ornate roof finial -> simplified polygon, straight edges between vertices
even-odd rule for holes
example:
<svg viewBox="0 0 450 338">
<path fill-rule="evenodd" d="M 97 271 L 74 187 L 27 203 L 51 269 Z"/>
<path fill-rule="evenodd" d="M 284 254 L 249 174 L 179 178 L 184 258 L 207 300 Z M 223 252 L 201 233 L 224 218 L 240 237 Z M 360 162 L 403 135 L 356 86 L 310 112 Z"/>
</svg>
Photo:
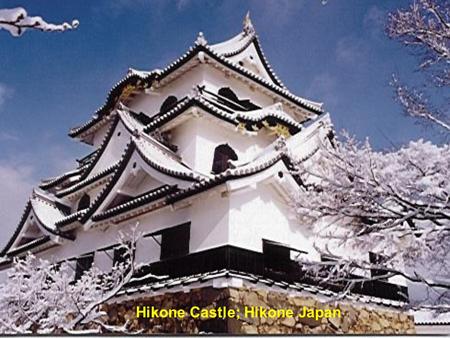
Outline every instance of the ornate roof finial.
<svg viewBox="0 0 450 338">
<path fill-rule="evenodd" d="M 243 21 L 243 30 L 245 34 L 246 35 L 250 35 L 255 33 L 255 30 L 251 21 L 250 16 L 250 12 L 248 11 Z"/>
<path fill-rule="evenodd" d="M 207 45 L 207 41 L 205 37 L 204 36 L 203 32 L 199 32 L 197 38 L 195 42 L 196 45 L 201 45 L 203 46 Z"/>
</svg>

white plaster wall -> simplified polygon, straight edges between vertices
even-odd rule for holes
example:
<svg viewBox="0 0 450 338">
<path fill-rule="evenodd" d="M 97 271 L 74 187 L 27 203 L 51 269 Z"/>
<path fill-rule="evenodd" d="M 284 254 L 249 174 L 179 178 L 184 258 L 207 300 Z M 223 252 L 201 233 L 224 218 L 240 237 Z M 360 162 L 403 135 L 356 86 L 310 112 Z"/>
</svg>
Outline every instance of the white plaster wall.
<svg viewBox="0 0 450 338">
<path fill-rule="evenodd" d="M 250 99 L 254 103 L 262 107 L 274 104 L 274 100 L 269 96 L 265 94 L 246 83 L 231 76 L 227 75 L 222 71 L 216 68 L 211 65 L 206 65 L 207 69 L 204 75 L 204 79 L 205 83 L 207 89 L 213 92 L 217 93 L 220 88 L 224 87 L 228 87 L 235 92 L 239 99 Z"/>
<path fill-rule="evenodd" d="M 262 240 L 265 239 L 274 241 L 289 245 L 294 248 L 306 251 L 309 253 L 315 252 L 310 241 L 308 239 L 308 231 L 300 225 L 286 217 L 289 213 L 288 207 L 285 200 L 276 192 L 274 188 L 265 183 L 260 183 L 249 188 L 236 191 L 231 193 L 230 198 L 230 243 L 235 246 L 242 247 L 262 253 Z"/>
<path fill-rule="evenodd" d="M 119 243 L 119 231 L 125 233 L 129 233 L 134 226 L 139 222 L 138 231 L 144 234 L 154 232 L 169 227 L 181 224 L 190 220 L 188 209 L 182 209 L 173 211 L 168 207 L 165 208 L 119 224 L 114 224 L 104 228 L 93 228 L 86 231 L 81 228 L 77 229 L 77 237 L 75 241 L 66 241 L 62 246 L 57 246 L 37 254 L 38 256 L 46 259 L 61 260 L 76 257 L 82 254 L 94 251 L 101 248 Z M 148 250 L 148 257 L 159 257 L 159 247 L 153 245 L 152 243 L 145 240 L 146 246 Z M 138 253 L 142 259 L 142 252 Z"/>
<path fill-rule="evenodd" d="M 180 99 L 192 93 L 192 89 L 198 85 L 205 85 L 207 90 L 217 93 L 220 88 L 225 87 L 230 87 L 240 99 L 249 99 L 259 106 L 263 107 L 274 104 L 274 99 L 252 86 L 244 82 L 226 74 L 221 70 L 214 67 L 210 64 L 199 64 L 168 84 L 149 93 L 136 96 L 128 105 L 133 111 L 142 112 L 150 116 L 159 112 L 161 105 L 168 96 L 173 95 Z M 256 53 L 254 47 L 250 47 L 249 53 Z M 261 70 L 265 73 L 264 69 Z"/>
<path fill-rule="evenodd" d="M 251 160 L 273 141 L 274 137 L 263 134 L 254 136 L 244 135 L 237 132 L 232 128 L 227 128 L 223 122 L 219 122 L 216 118 L 210 117 L 208 113 L 203 112 L 201 117 L 197 118 L 193 117 L 189 119 L 174 129 L 172 134 L 173 136 L 172 142 L 179 147 L 178 154 L 182 157 L 184 162 L 191 166 L 194 170 L 207 175 L 211 173 L 214 154 L 214 150 L 218 145 L 228 143 L 234 150 L 238 156 L 239 162 L 246 162 Z"/>
<path fill-rule="evenodd" d="M 127 232 L 137 223 L 139 223 L 138 231 L 144 234 L 153 233 L 157 231 L 191 221 L 190 252 L 196 252 L 228 244 L 228 218 L 229 202 L 227 198 L 222 198 L 220 194 L 209 194 L 193 201 L 191 206 L 174 210 L 169 207 L 138 217 L 120 224 L 112 225 L 104 229 L 95 228 L 85 231 L 80 228 L 77 232 L 77 238 L 74 242 L 68 241 L 63 245 L 54 247 L 38 254 L 39 257 L 56 261 L 76 257 L 85 253 L 114 244 L 118 243 L 119 231 Z M 160 246 L 150 237 L 140 238 L 137 245 L 136 258 L 138 262 L 143 263 L 158 261 L 160 254 Z M 101 269 L 109 269 L 112 263 L 104 252 L 97 252 L 94 263 Z M 208 207 L 204 208 L 207 202 Z"/>
<path fill-rule="evenodd" d="M 151 177 L 142 170 L 140 170 L 136 176 L 130 175 L 124 185 L 120 189 L 121 192 L 127 194 L 131 196 L 136 196 L 154 189 L 164 185 L 164 183 Z"/>
<path fill-rule="evenodd" d="M 126 146 L 130 141 L 130 136 L 128 131 L 120 120 L 115 128 L 114 132 L 109 141 L 101 157 L 95 165 L 93 169 L 88 176 L 88 178 L 105 169 L 120 160 Z"/>
<path fill-rule="evenodd" d="M 189 166 L 195 170 L 195 158 L 197 133 L 198 131 L 197 125 L 197 121 L 193 119 L 188 119 L 182 124 L 176 127 L 172 133 L 172 137 L 171 142 L 177 146 L 178 148 L 177 154 L 180 155 L 184 162 Z"/>
<path fill-rule="evenodd" d="M 189 209 L 190 217 L 192 221 L 191 227 L 190 252 L 196 252 L 224 245 L 229 244 L 229 232 L 228 228 L 229 224 L 229 199 L 226 197 L 222 197 L 218 191 L 212 191 L 205 194 L 200 198 L 195 200 L 193 205 Z"/>
<path fill-rule="evenodd" d="M 158 113 L 162 104 L 167 97 L 171 95 L 176 96 L 179 100 L 191 93 L 192 89 L 194 86 L 203 84 L 203 80 L 204 72 L 197 66 L 163 87 L 147 94 L 142 94 L 136 97 L 129 105 L 132 110 L 138 112 L 142 112 L 149 116 L 152 116 Z"/>
<path fill-rule="evenodd" d="M 252 43 L 247 49 L 237 55 L 230 57 L 229 59 L 237 64 L 239 61 L 243 61 L 243 66 L 258 75 L 273 83 L 273 82 L 264 67 L 261 59 L 260 59 L 255 47 Z"/>
<path fill-rule="evenodd" d="M 93 149 L 95 149 L 100 145 L 106 134 L 111 124 L 109 123 L 108 123 L 102 127 L 98 130 L 96 131 L 93 137 Z"/>
</svg>

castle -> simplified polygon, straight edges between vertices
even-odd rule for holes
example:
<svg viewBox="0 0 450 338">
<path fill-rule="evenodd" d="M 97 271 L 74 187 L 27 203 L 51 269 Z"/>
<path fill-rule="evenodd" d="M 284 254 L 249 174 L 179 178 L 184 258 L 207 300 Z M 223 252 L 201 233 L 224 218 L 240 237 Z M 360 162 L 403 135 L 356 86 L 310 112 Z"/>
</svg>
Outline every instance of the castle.
<svg viewBox="0 0 450 338">
<path fill-rule="evenodd" d="M 330 119 L 322 105 L 291 93 L 278 78 L 265 57 L 251 20 L 247 14 L 241 33 L 226 41 L 211 45 L 200 32 L 193 47 L 165 68 L 147 72 L 130 69 L 125 77 L 112 88 L 103 106 L 83 125 L 70 130 L 70 137 L 92 146 L 93 152 L 78 161 L 78 167 L 57 177 L 45 180 L 33 190 L 16 230 L 2 252 L 1 268 L 6 271 L 13 259 L 31 252 L 39 257 L 73 264 L 73 280 L 77 279 L 94 264 L 106 271 L 124 258 L 118 244 L 118 233 L 139 224 L 139 230 L 144 234 L 137 244 L 136 261 L 145 265 L 115 300 L 108 306 L 111 323 L 120 322 L 131 316 L 133 306 L 155 304 L 161 307 L 197 305 L 209 306 L 230 305 L 253 305 L 275 307 L 324 307 L 343 287 L 338 285 L 326 285 L 305 276 L 296 260 L 301 257 L 319 261 L 324 258 L 315 250 L 309 229 L 298 222 L 290 206 L 294 194 L 301 190 L 303 182 L 292 170 L 295 162 L 313 163 L 320 154 L 320 144 L 329 141 L 332 130 Z M 407 292 L 404 281 L 396 279 L 368 282 L 357 286 L 336 305 L 343 311 L 343 318 L 330 320 L 238 320 L 192 320 L 145 323 L 134 319 L 133 326 L 153 332 L 192 332 L 204 331 L 242 333 L 412 332 L 412 319 L 401 311 Z"/>
</svg>

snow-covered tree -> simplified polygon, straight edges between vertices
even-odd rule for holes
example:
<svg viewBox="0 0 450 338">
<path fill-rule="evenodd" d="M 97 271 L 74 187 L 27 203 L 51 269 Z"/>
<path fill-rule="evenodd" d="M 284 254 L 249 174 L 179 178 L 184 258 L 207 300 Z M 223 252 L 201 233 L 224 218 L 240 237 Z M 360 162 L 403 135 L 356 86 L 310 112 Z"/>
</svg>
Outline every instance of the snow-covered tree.
<svg viewBox="0 0 450 338">
<path fill-rule="evenodd" d="M 316 246 L 318 251 L 329 256 L 333 256 L 334 260 L 320 263 L 303 261 L 308 273 L 330 280 L 348 282 L 348 290 L 358 281 L 381 279 L 400 275 L 411 281 L 437 288 L 440 297 L 434 297 L 442 310 L 450 300 L 450 145 L 438 146 L 423 140 L 412 142 L 395 151 L 385 152 L 373 150 L 368 141 L 361 143 L 345 134 L 333 144 L 323 144 L 319 159 L 312 165 L 298 165 L 297 170 L 306 186 L 298 195 L 294 206 L 302 223 L 311 224 L 317 237 Z M 447 138 L 450 134 L 450 127 L 448 117 L 448 100 L 439 90 L 450 85 L 449 69 L 450 57 L 450 1 L 417 0 L 407 9 L 390 13 L 387 29 L 388 35 L 421 53 L 422 61 L 419 67 L 429 78 L 436 89 L 435 93 L 428 94 L 440 103 L 439 108 L 432 104 L 424 89 L 411 88 L 401 83 L 395 76 L 392 83 L 396 91 L 396 97 L 408 115 L 438 127 Z M 358 247 L 360 252 L 372 252 L 380 254 L 382 261 L 375 263 L 368 262 L 367 257 L 358 257 L 348 254 L 353 247 Z M 432 279 L 421 274 L 425 269 L 434 274 Z M 378 270 L 376 277 L 360 271 Z"/>
<path fill-rule="evenodd" d="M 387 30 L 389 37 L 399 41 L 420 57 L 419 69 L 424 73 L 426 79 L 421 87 L 409 86 L 403 83 L 395 76 L 392 83 L 396 93 L 396 97 L 407 115 L 414 117 L 423 122 L 430 123 L 446 132 L 450 132 L 450 123 L 448 93 L 450 86 L 450 0 L 416 0 L 406 9 L 399 10 L 389 15 Z M 442 100 L 436 98 L 440 90 L 448 96 Z"/>
<path fill-rule="evenodd" d="M 122 236 L 120 247 L 124 248 L 125 262 L 114 265 L 111 271 L 103 272 L 94 266 L 83 274 L 76 282 L 73 278 L 73 262 L 62 262 L 57 264 L 37 258 L 30 254 L 20 259 L 16 259 L 5 282 L 0 285 L 0 334 L 37 334 L 121 332 L 127 332 L 128 322 L 121 327 L 105 325 L 105 314 L 100 306 L 115 296 L 130 280 L 137 268 L 134 258 L 135 246 L 140 235 L 134 230 L 131 235 Z"/>
<path fill-rule="evenodd" d="M 30 29 L 48 32 L 61 32 L 77 28 L 79 24 L 78 20 L 73 20 L 70 24 L 66 22 L 59 24 L 54 24 L 46 22 L 41 16 L 29 16 L 24 8 L 18 7 L 19 8 L 5 9 L 0 9 L 0 30 L 5 30 L 15 37 L 21 36 L 25 31 Z"/>
<path fill-rule="evenodd" d="M 450 275 L 450 145 L 437 146 L 422 140 L 411 142 L 406 146 L 394 152 L 374 152 L 368 142 L 360 144 L 355 139 L 345 135 L 342 141 L 337 140 L 333 145 L 323 143 L 319 159 L 312 165 L 298 165 L 298 172 L 305 183 L 305 188 L 297 195 L 295 207 L 302 224 L 314 224 L 314 230 L 320 243 L 320 238 L 326 239 L 326 246 L 318 246 L 318 250 L 329 255 L 337 256 L 333 249 L 342 245 L 347 248 L 354 247 L 382 254 L 384 258 L 383 264 L 370 264 L 365 260 L 354 257 L 340 257 L 333 263 L 324 263 L 335 266 L 333 278 L 345 279 L 350 272 L 360 269 L 380 269 L 385 271 L 386 275 L 379 278 L 401 275 L 412 281 L 425 283 L 434 286 L 450 288 L 450 281 L 440 280 L 428 281 L 414 270 L 420 263 L 439 264 L 442 275 Z M 405 262 L 407 269 L 399 269 Z"/>
</svg>

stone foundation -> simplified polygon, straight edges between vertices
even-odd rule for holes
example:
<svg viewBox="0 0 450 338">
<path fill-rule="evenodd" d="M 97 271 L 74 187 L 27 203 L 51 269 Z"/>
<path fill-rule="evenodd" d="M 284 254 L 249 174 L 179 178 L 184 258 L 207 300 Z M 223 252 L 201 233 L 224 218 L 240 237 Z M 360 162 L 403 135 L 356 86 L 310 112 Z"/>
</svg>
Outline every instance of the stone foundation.
<svg viewBox="0 0 450 338">
<path fill-rule="evenodd" d="M 284 293 L 257 289 L 241 288 L 225 288 L 221 289 L 206 287 L 207 288 L 194 289 L 187 292 L 168 293 L 156 296 L 143 296 L 135 299 L 112 304 L 105 305 L 104 309 L 108 314 L 107 324 L 120 325 L 128 320 L 132 331 L 141 330 L 143 334 L 156 333 L 193 333 L 206 332 L 238 334 L 242 333 L 261 334 L 290 334 L 294 333 L 309 334 L 337 333 L 362 334 L 415 334 L 413 317 L 393 308 L 385 308 L 345 302 L 334 304 L 326 304 L 308 296 L 291 296 Z M 323 310 L 330 309 L 339 309 L 341 313 L 341 318 L 301 318 L 296 315 L 292 318 L 269 318 L 259 317 L 251 318 L 243 316 L 244 308 L 251 306 L 276 309 L 292 309 L 295 314 L 301 313 L 304 306 Z M 197 306 L 203 309 L 212 309 L 224 306 L 233 309 L 240 309 L 241 318 L 213 319 L 190 318 L 189 313 L 192 306 Z M 186 318 L 136 318 L 136 306 L 153 306 L 158 309 L 184 309 L 187 313 Z"/>
</svg>

